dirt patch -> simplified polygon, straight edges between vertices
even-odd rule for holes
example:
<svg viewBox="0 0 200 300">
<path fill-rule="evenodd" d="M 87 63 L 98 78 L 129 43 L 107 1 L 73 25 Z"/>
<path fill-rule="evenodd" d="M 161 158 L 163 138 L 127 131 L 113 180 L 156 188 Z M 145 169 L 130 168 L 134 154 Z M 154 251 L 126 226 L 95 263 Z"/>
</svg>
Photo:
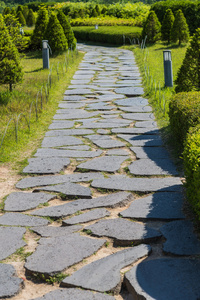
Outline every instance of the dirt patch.
<svg viewBox="0 0 200 300">
<path fill-rule="evenodd" d="M 21 176 L 17 174 L 18 173 L 10 168 L 11 167 L 5 166 L 1 166 L 0 169 L 0 201 L 7 195 L 15 191 L 19 191 L 15 188 L 15 184 L 21 179 Z"/>
</svg>

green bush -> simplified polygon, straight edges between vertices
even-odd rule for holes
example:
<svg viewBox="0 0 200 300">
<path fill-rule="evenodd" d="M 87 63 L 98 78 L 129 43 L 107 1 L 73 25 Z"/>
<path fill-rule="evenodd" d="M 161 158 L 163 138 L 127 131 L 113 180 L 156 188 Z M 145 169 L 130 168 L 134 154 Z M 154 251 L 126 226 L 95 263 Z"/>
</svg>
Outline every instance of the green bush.
<svg viewBox="0 0 200 300">
<path fill-rule="evenodd" d="M 176 92 L 189 91 L 200 91 L 200 28 L 199 28 L 191 39 L 189 47 L 187 49 L 186 54 L 181 67 L 178 72 L 176 81 L 175 82 L 177 86 L 176 86 L 175 90 Z"/>
<path fill-rule="evenodd" d="M 179 93 L 174 96 L 169 105 L 169 111 L 170 125 L 176 141 L 180 151 L 184 150 L 183 149 L 186 138 L 188 132 L 191 127 L 194 127 L 200 123 L 200 92 L 192 92 L 188 93 Z"/>
<path fill-rule="evenodd" d="M 178 10 L 175 15 L 175 17 L 173 25 L 171 32 L 171 38 L 173 42 L 179 42 L 179 46 L 180 46 L 182 42 L 188 42 L 189 38 L 189 29 L 186 20 L 182 11 L 180 10 Z"/>
<path fill-rule="evenodd" d="M 35 16 L 32 9 L 29 9 L 27 19 L 27 26 L 30 27 L 34 25 L 35 23 Z"/>
<path fill-rule="evenodd" d="M 161 35 L 162 41 L 167 41 L 168 45 L 170 43 L 171 39 L 171 33 L 174 21 L 174 15 L 171 9 L 168 9 L 165 14 L 164 17 L 161 28 Z"/>
<path fill-rule="evenodd" d="M 166 11 L 167 9 L 171 9 L 174 14 L 177 10 L 181 9 L 186 19 L 188 26 L 189 26 L 190 34 L 193 34 L 198 27 L 199 27 L 200 21 L 200 6 L 199 1 L 182 0 L 178 0 L 176 1 L 160 1 L 155 3 L 151 6 L 151 10 L 154 10 L 160 22 L 162 22 Z"/>
<path fill-rule="evenodd" d="M 143 40 L 147 35 L 147 42 L 151 44 L 156 42 L 157 41 L 161 38 L 161 25 L 154 11 L 150 11 L 150 12 L 144 24 L 142 34 L 142 35 Z"/>
<path fill-rule="evenodd" d="M 122 45 L 124 40 L 123 39 L 123 34 L 126 38 L 126 42 L 130 45 L 130 41 L 129 39 L 133 40 L 134 39 L 141 38 L 141 28 L 137 27 L 115 26 L 112 27 L 108 26 L 100 26 L 98 30 L 96 30 L 93 25 L 93 27 L 88 26 L 88 27 L 84 26 L 82 27 L 73 27 L 73 29 L 76 39 L 80 41 L 89 41 L 102 43 L 106 43 L 116 45 Z"/>
<path fill-rule="evenodd" d="M 62 27 L 66 38 L 68 43 L 68 46 L 71 50 L 71 47 L 74 51 L 76 47 L 76 42 L 74 34 L 70 24 L 66 15 L 60 10 L 59 10 L 57 14 L 57 17 Z"/>
<path fill-rule="evenodd" d="M 31 37 L 31 48 L 34 50 L 41 49 L 42 47 L 42 42 L 44 34 L 45 31 L 48 23 L 48 13 L 46 9 L 42 8 L 41 8 L 38 13 L 38 16 L 36 21 L 35 28 Z"/>
<path fill-rule="evenodd" d="M 194 128 L 191 128 L 187 136 L 183 153 L 183 160 L 186 182 L 186 193 L 188 201 L 191 205 L 198 218 L 199 221 L 200 219 L 200 125 L 199 125 Z"/>
</svg>

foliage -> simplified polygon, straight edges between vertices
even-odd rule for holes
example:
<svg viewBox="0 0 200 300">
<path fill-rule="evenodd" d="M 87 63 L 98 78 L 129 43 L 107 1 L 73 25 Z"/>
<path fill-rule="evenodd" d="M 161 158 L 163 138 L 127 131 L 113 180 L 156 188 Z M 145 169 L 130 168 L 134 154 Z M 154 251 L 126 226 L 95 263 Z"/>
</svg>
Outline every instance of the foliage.
<svg viewBox="0 0 200 300">
<path fill-rule="evenodd" d="M 26 23 L 28 24 L 26 25 L 30 27 L 33 26 L 35 23 L 35 16 L 32 9 L 29 9 L 29 10 Z"/>
<path fill-rule="evenodd" d="M 120 26 L 110 27 L 112 26 L 105 27 L 107 26 L 102 26 L 97 30 L 93 27 L 88 27 L 84 26 L 82 27 L 73 27 L 74 34 L 77 39 L 76 40 L 97 42 L 121 45 L 124 43 L 123 34 L 126 38 L 126 41 L 129 45 L 131 40 L 140 38 L 141 34 L 141 28 L 137 27 Z"/>
<path fill-rule="evenodd" d="M 198 220 L 200 220 L 200 165 L 199 161 L 200 157 L 200 126 L 198 125 L 190 130 L 187 136 L 183 153 L 183 160 L 186 182 L 186 192 L 187 198 L 197 216 Z"/>
<path fill-rule="evenodd" d="M 188 133 L 190 128 L 196 126 L 200 121 L 200 92 L 193 92 L 189 93 L 179 93 L 174 96 L 171 101 L 169 107 L 169 113 L 170 123 L 171 129 L 177 142 L 178 147 L 179 145 L 180 150 L 183 150 L 184 145 L 187 133 Z"/>
<path fill-rule="evenodd" d="M 10 90 L 11 92 L 12 90 L 12 85 L 17 83 L 21 81 L 23 77 L 22 66 L 21 68 L 19 54 L 16 47 L 15 46 L 10 37 L 8 30 L 5 25 L 3 20 L 3 16 L 1 14 L 0 16 L 0 71 L 1 69 L 0 76 L 0 84 L 9 84 Z"/>
<path fill-rule="evenodd" d="M 49 41 L 48 42 L 50 46 L 53 53 L 53 54 L 64 51 L 65 50 L 68 48 L 68 43 L 62 27 L 58 20 L 57 16 L 52 12 L 50 16 L 44 36 L 45 39 Z"/>
<path fill-rule="evenodd" d="M 174 21 L 174 15 L 171 9 L 168 9 L 165 14 L 163 20 L 161 28 L 161 36 L 163 41 L 167 41 L 168 45 L 170 43 L 171 39 L 171 33 Z"/>
<path fill-rule="evenodd" d="M 20 11 L 18 11 L 17 14 L 17 18 L 19 22 L 21 25 L 21 26 L 25 26 L 26 25 L 26 21 L 24 17 L 22 12 Z"/>
<path fill-rule="evenodd" d="M 6 14 L 10 14 L 10 7 L 5 7 L 3 11 L 3 16 L 8 15 Z"/>
<path fill-rule="evenodd" d="M 104 16 L 106 17 L 86 18 L 80 18 L 72 19 L 70 22 L 71 26 L 94 26 L 97 24 L 100 26 L 135 26 L 142 27 L 143 21 L 142 19 L 138 17 L 137 19 L 124 19 L 108 16 Z"/>
<path fill-rule="evenodd" d="M 175 82 L 177 84 L 176 88 L 176 92 L 187 91 L 199 91 L 200 89 L 200 27 L 193 36 L 187 49 L 186 54 L 181 67 L 179 70 L 177 78 Z"/>
<path fill-rule="evenodd" d="M 185 18 L 181 10 L 178 10 L 175 15 L 175 17 L 171 33 L 171 38 L 173 42 L 179 41 L 179 46 L 180 46 L 182 42 L 187 42 L 189 39 L 189 29 Z"/>
<path fill-rule="evenodd" d="M 42 45 L 42 41 L 43 39 L 44 33 L 46 30 L 46 29 L 48 22 L 48 13 L 46 9 L 42 8 L 41 8 L 38 13 L 38 15 L 32 37 L 31 38 L 31 48 L 35 50 L 37 49 L 41 49 Z"/>
<path fill-rule="evenodd" d="M 150 11 L 149 15 L 148 15 L 147 19 L 144 24 L 142 33 L 142 37 L 145 38 L 147 35 L 147 40 L 149 44 L 154 43 L 160 39 L 161 37 L 161 25 L 154 11 Z"/>
<path fill-rule="evenodd" d="M 57 17 L 62 27 L 66 38 L 68 43 L 68 46 L 71 50 L 71 47 L 74 51 L 76 47 L 76 42 L 74 34 L 70 24 L 67 18 L 61 10 L 59 10 L 57 14 Z"/>
<path fill-rule="evenodd" d="M 200 8 L 199 1 L 184 0 L 180 0 L 172 1 L 166 0 L 168 1 L 161 1 L 157 2 L 151 6 L 151 10 L 154 10 L 160 22 L 162 22 L 166 11 L 167 9 L 171 9 L 174 14 L 175 14 L 177 10 L 181 9 L 186 19 L 188 26 L 189 26 L 190 34 L 193 34 L 198 27 L 199 27 L 200 21 Z"/>
</svg>

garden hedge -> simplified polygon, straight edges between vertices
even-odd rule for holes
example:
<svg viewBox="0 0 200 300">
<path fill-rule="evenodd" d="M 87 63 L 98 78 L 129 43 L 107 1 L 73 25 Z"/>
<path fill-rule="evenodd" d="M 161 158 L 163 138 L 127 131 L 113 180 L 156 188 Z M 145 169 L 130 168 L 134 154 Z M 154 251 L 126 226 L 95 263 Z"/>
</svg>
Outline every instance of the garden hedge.
<svg viewBox="0 0 200 300">
<path fill-rule="evenodd" d="M 187 199 L 195 213 L 199 221 L 200 221 L 200 124 L 195 127 L 190 129 L 189 134 L 188 132 L 183 153 L 183 160 L 185 173 L 186 183 L 186 191 Z"/>
<path fill-rule="evenodd" d="M 151 10 L 154 10 L 160 22 L 162 23 L 165 13 L 167 9 L 171 9 L 173 13 L 174 13 L 180 9 L 181 9 L 186 19 L 188 26 L 189 26 L 190 34 L 193 34 L 198 27 L 199 27 L 200 21 L 200 2 L 198 1 L 181 0 L 179 1 L 160 1 L 155 3 L 151 6 Z"/>
<path fill-rule="evenodd" d="M 78 41 L 89 41 L 103 43 L 107 43 L 117 45 L 122 45 L 124 41 L 123 38 L 123 34 L 126 38 L 125 40 L 127 44 L 130 44 L 130 40 L 131 38 L 131 42 L 134 38 L 136 39 L 140 39 L 141 38 L 141 34 L 142 28 L 137 27 L 115 26 L 109 27 L 111 26 L 101 26 L 97 29 L 96 30 L 94 26 L 90 27 L 82 26 L 84 27 L 74 27 L 72 28 L 75 36 Z"/>
<path fill-rule="evenodd" d="M 181 148 L 178 150 L 182 151 L 183 149 L 186 138 L 188 132 L 191 127 L 194 127 L 200 123 L 200 92 L 190 92 L 188 93 L 179 93 L 174 96 L 169 105 L 169 115 L 171 128 L 178 145 Z"/>
</svg>

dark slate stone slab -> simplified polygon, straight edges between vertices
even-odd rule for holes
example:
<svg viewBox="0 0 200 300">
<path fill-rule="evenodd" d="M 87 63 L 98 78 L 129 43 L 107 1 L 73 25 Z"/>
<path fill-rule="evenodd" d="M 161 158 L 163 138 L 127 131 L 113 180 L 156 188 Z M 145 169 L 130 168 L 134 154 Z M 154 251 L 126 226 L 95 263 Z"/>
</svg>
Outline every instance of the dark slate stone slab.
<svg viewBox="0 0 200 300">
<path fill-rule="evenodd" d="M 130 79 L 126 79 L 122 80 L 119 80 L 115 83 L 119 84 L 123 84 L 126 85 L 126 84 L 130 85 L 135 86 L 141 85 L 142 81 L 139 79 L 135 80 L 137 79 L 132 80 Z"/>
<path fill-rule="evenodd" d="M 38 158 L 34 158 L 28 159 L 29 164 L 23 169 L 23 173 L 42 174 L 53 174 L 61 172 L 62 170 L 70 164 L 70 159 L 66 158 L 52 158 L 54 159 L 43 157 L 36 157 Z"/>
<path fill-rule="evenodd" d="M 154 119 L 154 115 L 152 113 L 148 114 L 150 113 L 125 113 L 120 115 L 125 119 L 133 120 L 137 121 L 140 120 L 144 121 L 142 120 L 146 121 Z"/>
<path fill-rule="evenodd" d="M 116 94 L 112 94 L 114 95 L 101 95 L 97 96 L 98 99 L 102 101 L 102 100 L 105 101 L 112 101 L 112 100 L 124 98 L 124 96 L 122 95 Z"/>
<path fill-rule="evenodd" d="M 84 145 L 80 146 L 73 146 L 63 147 L 66 149 L 75 150 L 79 150 L 82 151 L 80 150 L 84 151 L 91 150 L 91 147 L 87 145 Z"/>
<path fill-rule="evenodd" d="M 114 117 L 112 116 L 109 120 L 105 119 L 106 117 L 107 116 L 103 116 L 104 119 L 100 119 L 99 122 L 104 123 L 117 123 L 124 124 L 128 125 L 132 123 L 132 121 L 120 119 L 121 118 L 116 118 L 119 116 L 114 116 Z"/>
<path fill-rule="evenodd" d="M 78 85 L 82 85 L 87 84 L 92 80 L 90 78 L 86 79 L 85 80 L 83 76 L 83 79 L 77 79 L 71 80 L 71 84 Z M 85 74 L 86 76 L 88 75 L 86 74 Z"/>
<path fill-rule="evenodd" d="M 99 113 L 97 112 L 88 112 L 80 109 L 79 111 L 77 108 L 76 112 L 74 111 L 70 113 L 70 111 L 69 109 L 69 113 L 61 114 L 55 114 L 53 118 L 55 120 L 66 120 L 79 119 L 83 118 L 81 119 L 87 118 L 85 119 L 91 118 L 97 115 Z"/>
<path fill-rule="evenodd" d="M 101 150 L 91 151 L 81 151 L 71 150 L 53 149 L 48 148 L 50 149 L 39 148 L 35 154 L 35 156 L 41 157 L 39 156 L 45 157 L 45 156 L 50 157 L 53 159 L 55 157 L 72 157 L 77 158 L 75 157 L 91 158 L 100 156 L 102 153 L 102 151 Z"/>
<path fill-rule="evenodd" d="M 169 192 L 161 192 L 159 193 L 155 193 L 146 197 L 137 199 L 131 203 L 130 207 L 120 213 L 121 217 L 136 219 L 154 219 L 167 220 L 180 219 L 184 219 L 185 217 L 182 211 L 183 201 L 183 196 L 181 193 Z"/>
<path fill-rule="evenodd" d="M 146 159 L 148 158 L 153 160 L 156 159 L 169 159 L 169 156 L 167 150 L 163 147 L 130 147 L 131 150 L 135 153 L 137 158 L 140 159 Z"/>
<path fill-rule="evenodd" d="M 82 70 L 84 71 L 79 70 L 77 71 L 76 71 L 75 75 L 86 75 L 95 74 L 95 71 L 89 70 Z M 85 79 L 85 76 L 84 77 Z"/>
<path fill-rule="evenodd" d="M 128 87 L 124 88 L 119 88 L 115 89 L 115 93 L 123 94 L 127 96 L 138 96 L 144 94 L 144 91 L 142 87 Z"/>
<path fill-rule="evenodd" d="M 120 270 L 125 267 L 135 262 L 139 259 L 149 254 L 150 250 L 151 250 L 150 246 L 144 245 L 139 246 L 119 251 L 113 254 L 93 262 L 85 266 L 81 269 L 77 271 L 70 276 L 64 279 L 61 284 L 62 286 L 73 287 L 75 286 L 87 289 L 95 290 L 101 292 L 113 292 L 118 295 L 121 287 L 121 279 Z"/>
<path fill-rule="evenodd" d="M 104 208 L 98 208 L 100 209 L 95 209 L 79 215 L 65 220 L 64 222 L 63 220 L 63 225 L 72 225 L 80 223 L 84 223 L 95 220 L 102 218 L 103 218 L 110 215 L 110 212 L 108 211 Z"/>
<path fill-rule="evenodd" d="M 149 128 L 147 129 L 152 128 L 157 128 L 157 123 L 154 121 L 143 121 L 139 122 L 139 121 L 135 123 L 135 127 L 138 127 Z"/>
<path fill-rule="evenodd" d="M 82 229 L 82 226 L 80 225 L 76 225 L 74 226 L 62 227 L 48 226 L 34 227 L 30 229 L 34 231 L 34 232 L 42 236 L 43 237 L 54 237 L 66 235 L 67 236 L 76 232 Z"/>
<path fill-rule="evenodd" d="M 6 227 L 0 226 L 0 260 L 2 260 L 6 258 L 10 255 L 12 254 L 18 249 L 26 245 L 26 243 L 22 240 L 24 233 L 25 235 L 26 230 L 25 228 L 15 227 Z M 0 280 L 0 284 L 1 286 L 1 282 Z M 1 295 L 1 290 L 0 293 Z"/>
<path fill-rule="evenodd" d="M 111 110 L 115 108 L 116 107 L 109 105 L 104 104 L 106 103 L 91 103 L 93 104 L 89 104 L 86 108 L 88 110 Z"/>
<path fill-rule="evenodd" d="M 97 132 L 99 134 L 108 134 L 109 131 L 104 129 L 98 129 Z"/>
<path fill-rule="evenodd" d="M 120 134 L 116 136 L 119 137 L 129 142 L 131 145 L 136 146 L 144 146 L 148 147 L 157 146 L 162 146 L 163 144 L 160 136 L 156 135 L 132 135 Z"/>
<path fill-rule="evenodd" d="M 28 272 L 33 273 L 40 273 L 52 276 L 56 273 L 61 272 L 67 268 L 81 261 L 85 258 L 91 255 L 104 245 L 105 240 L 99 239 L 92 239 L 75 233 L 68 236 L 64 235 L 50 238 L 40 238 L 39 245 L 34 253 L 26 259 L 25 267 Z"/>
<path fill-rule="evenodd" d="M 126 220 L 125 220 L 121 218 L 116 218 L 118 219 L 111 219 L 101 220 L 94 224 L 86 227 L 83 229 L 87 230 L 91 230 L 92 234 L 99 237 L 106 236 L 114 239 L 114 245 L 117 246 L 126 246 L 141 243 L 146 243 L 157 239 L 161 237 L 161 235 L 157 230 L 150 228 L 147 226 L 139 223 Z"/>
<path fill-rule="evenodd" d="M 75 90 L 80 89 L 78 90 L 82 89 L 80 90 L 85 89 L 87 89 L 85 90 L 90 89 L 97 89 L 98 87 L 98 85 L 86 84 L 75 84 L 77 85 L 73 84 L 75 85 L 70 85 L 69 84 L 68 89 L 72 90 L 70 89 L 77 89 Z"/>
<path fill-rule="evenodd" d="M 64 101 L 79 101 L 86 100 L 86 98 L 82 96 L 74 95 L 76 96 L 64 96 Z"/>
<path fill-rule="evenodd" d="M 74 125 L 75 121 L 53 121 L 51 125 L 50 124 L 49 129 L 59 129 L 72 128 Z"/>
<path fill-rule="evenodd" d="M 178 221 L 174 221 L 169 223 L 162 226 L 160 230 L 166 239 L 167 239 L 163 246 L 163 251 L 166 253 L 171 253 L 177 255 L 199 255 L 200 253 L 200 241 L 194 233 L 194 228 L 192 222 L 191 222 L 187 220 L 182 220 Z"/>
<path fill-rule="evenodd" d="M 149 106 L 133 105 L 132 107 L 126 106 L 128 107 L 120 107 L 120 110 L 128 112 L 136 113 L 140 113 L 151 112 L 152 110 L 153 109 Z"/>
<path fill-rule="evenodd" d="M 69 182 L 65 182 L 67 183 L 63 183 L 46 187 L 35 189 L 35 191 L 45 191 L 61 193 L 67 196 L 76 196 L 87 197 L 91 197 L 91 192 L 89 187 L 81 186 L 81 185 Z"/>
<path fill-rule="evenodd" d="M 91 173 L 76 173 L 63 175 L 51 176 L 52 175 L 46 176 L 28 177 L 21 180 L 16 184 L 16 187 L 19 188 L 23 189 L 28 188 L 39 186 L 43 186 L 55 184 L 70 182 L 86 182 L 95 179 L 100 178 L 104 178 L 104 176 L 100 173 L 96 173 L 89 172 Z"/>
<path fill-rule="evenodd" d="M 58 136 L 56 137 L 44 137 L 41 147 L 46 147 L 44 148 L 53 147 L 65 146 L 72 145 L 79 145 L 83 144 L 82 140 L 78 138 L 71 136 Z"/>
<path fill-rule="evenodd" d="M 103 129 L 114 128 L 123 127 L 127 126 L 127 124 L 123 124 L 119 122 L 120 123 L 108 122 L 102 123 L 98 122 L 96 123 L 92 123 L 92 122 L 84 124 L 78 128 L 96 129 Z"/>
<path fill-rule="evenodd" d="M 126 285 L 133 296 L 139 299 L 145 299 L 149 300 L 156 299 L 162 300 L 166 299 L 183 300 L 195 300 L 199 299 L 200 295 L 200 287 L 199 283 L 200 269 L 200 260 L 173 258 L 161 258 L 153 260 L 144 261 L 137 265 L 133 267 L 130 271 L 125 274 L 125 281 Z"/>
<path fill-rule="evenodd" d="M 64 129 L 62 130 L 55 130 L 47 131 L 45 135 L 47 136 L 51 136 L 51 137 L 56 136 L 60 136 L 64 137 L 62 136 L 75 135 L 84 135 L 91 134 L 95 133 L 91 130 L 87 129 Z"/>
<path fill-rule="evenodd" d="M 19 212 L 29 210 L 35 208 L 40 204 L 45 203 L 55 198 L 55 195 L 51 195 L 46 193 L 37 193 L 19 192 L 13 192 L 6 198 L 5 203 L 4 210 L 7 211 L 15 211 Z"/>
<path fill-rule="evenodd" d="M 106 155 L 113 155 L 126 156 L 130 154 L 125 150 L 121 149 L 120 149 L 111 149 L 113 150 L 108 150 L 106 153 Z"/>
<path fill-rule="evenodd" d="M 0 298 L 5 298 L 7 299 L 14 296 L 19 293 L 23 284 L 23 280 L 22 279 L 17 277 L 16 274 L 16 272 L 13 266 L 8 264 L 2 264 L 1 262 L 0 267 Z"/>
<path fill-rule="evenodd" d="M 91 199 L 83 199 L 75 200 L 69 203 L 65 203 L 65 204 L 52 207 L 47 207 L 44 209 L 40 209 L 32 213 L 33 215 L 44 216 L 49 216 L 57 218 L 68 216 L 73 214 L 77 212 L 78 211 L 95 208 L 106 207 L 114 208 L 117 207 L 123 207 L 125 206 L 134 199 L 131 193 L 123 192 L 119 192 L 117 193 L 109 194 L 109 195 Z"/>
<path fill-rule="evenodd" d="M 154 178 L 131 178 L 121 175 L 114 175 L 106 179 L 97 179 L 92 182 L 91 186 L 97 188 L 113 189 L 117 190 L 132 191 L 147 192 L 160 191 L 179 191 L 181 190 L 182 184 L 180 178 L 176 177 Z"/>
<path fill-rule="evenodd" d="M 129 128 L 115 128 L 110 131 L 114 133 L 131 134 L 135 135 L 138 134 L 148 134 L 146 135 L 154 134 L 152 135 L 156 134 L 159 134 L 159 130 L 157 129 L 142 128 L 138 128 L 133 127 Z"/>
<path fill-rule="evenodd" d="M 4 215 L 0 216 L 0 223 L 1 225 L 20 226 L 43 226 L 48 224 L 49 223 L 48 220 L 41 218 L 25 215 L 21 213 L 5 213 Z"/>
<path fill-rule="evenodd" d="M 66 109 L 74 109 L 81 108 L 85 106 L 84 102 L 82 103 L 78 102 L 80 103 L 68 103 L 65 101 L 61 102 L 60 102 L 58 106 L 59 108 Z"/>
<path fill-rule="evenodd" d="M 81 95 L 92 94 L 93 92 L 89 89 L 75 89 L 71 90 L 67 90 L 65 91 L 65 95 Z"/>
<path fill-rule="evenodd" d="M 78 168 L 93 170 L 97 171 L 101 171 L 114 172 L 118 170 L 123 162 L 129 157 L 121 156 L 105 156 L 103 157 L 95 158 L 95 159 L 88 161 L 79 165 L 78 164 Z"/>
<path fill-rule="evenodd" d="M 123 147 L 126 145 L 120 141 L 112 139 L 111 137 L 107 135 L 108 136 L 100 135 L 89 135 L 91 136 L 86 136 L 86 138 L 90 139 L 93 143 L 102 148 L 116 148 Z"/>
<path fill-rule="evenodd" d="M 144 107 L 144 106 L 149 104 L 147 99 L 140 97 L 135 97 L 133 98 L 128 98 L 117 100 L 114 102 L 118 105 L 123 106 L 131 106 L 129 107 L 136 106 L 140 106 Z"/>
<path fill-rule="evenodd" d="M 57 299 L 62 300 L 78 300 L 76 299 L 83 300 L 114 300 L 116 299 L 112 296 L 100 293 L 95 293 L 91 291 L 89 291 L 78 289 L 73 288 L 69 289 L 63 288 L 65 289 L 58 289 L 47 294 L 39 298 L 35 298 L 31 300 L 53 300 Z"/>
<path fill-rule="evenodd" d="M 178 175 L 178 173 L 176 169 L 174 164 L 168 159 L 164 158 L 159 159 L 157 158 L 152 159 L 148 158 L 144 159 L 140 159 L 132 162 L 128 167 L 131 174 L 136 175 L 162 175 L 174 175 L 174 176 Z"/>
</svg>

